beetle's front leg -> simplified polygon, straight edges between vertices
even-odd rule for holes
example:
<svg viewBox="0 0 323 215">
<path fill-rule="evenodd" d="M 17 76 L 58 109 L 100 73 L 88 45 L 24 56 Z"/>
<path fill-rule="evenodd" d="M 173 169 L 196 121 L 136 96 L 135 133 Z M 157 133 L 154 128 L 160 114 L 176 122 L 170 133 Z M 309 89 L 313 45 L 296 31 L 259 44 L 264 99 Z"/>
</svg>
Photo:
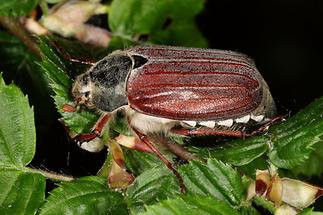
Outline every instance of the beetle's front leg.
<svg viewBox="0 0 323 215">
<path fill-rule="evenodd" d="M 93 128 L 91 133 L 87 133 L 81 134 L 75 137 L 74 140 L 75 141 L 76 141 L 79 147 L 87 151 L 92 152 L 97 152 L 101 151 L 104 147 L 105 144 L 104 143 L 99 137 L 101 136 L 102 131 L 108 122 L 110 118 L 110 113 L 104 113 L 99 119 Z"/>
</svg>

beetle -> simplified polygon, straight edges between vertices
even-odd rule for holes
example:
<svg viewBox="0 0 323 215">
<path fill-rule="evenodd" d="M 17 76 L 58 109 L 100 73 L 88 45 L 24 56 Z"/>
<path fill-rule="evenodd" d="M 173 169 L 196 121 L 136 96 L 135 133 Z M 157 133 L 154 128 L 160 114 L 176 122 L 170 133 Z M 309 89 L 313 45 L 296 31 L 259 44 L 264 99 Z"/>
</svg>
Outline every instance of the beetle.
<svg viewBox="0 0 323 215">
<path fill-rule="evenodd" d="M 275 104 L 267 84 L 257 69 L 253 60 L 243 54 L 231 51 L 164 46 L 138 46 L 121 51 L 117 50 L 96 63 L 86 72 L 76 77 L 75 81 L 72 87 L 72 95 L 78 105 L 84 105 L 89 108 L 93 108 L 101 112 L 102 116 L 94 128 L 92 133 L 83 135 L 78 138 L 82 148 L 94 151 L 93 142 L 98 145 L 96 141 L 90 141 L 100 136 L 106 124 L 120 111 L 124 114 L 133 133 L 142 144 L 133 147 L 143 150 L 156 153 L 177 176 L 178 174 L 167 159 L 159 152 L 149 138 L 150 134 L 156 133 L 188 135 L 217 135 L 237 137 L 242 137 L 246 135 L 245 129 L 250 125 L 263 124 L 273 117 L 276 111 Z M 185 154 L 182 149 L 174 150 L 180 155 Z"/>
</svg>

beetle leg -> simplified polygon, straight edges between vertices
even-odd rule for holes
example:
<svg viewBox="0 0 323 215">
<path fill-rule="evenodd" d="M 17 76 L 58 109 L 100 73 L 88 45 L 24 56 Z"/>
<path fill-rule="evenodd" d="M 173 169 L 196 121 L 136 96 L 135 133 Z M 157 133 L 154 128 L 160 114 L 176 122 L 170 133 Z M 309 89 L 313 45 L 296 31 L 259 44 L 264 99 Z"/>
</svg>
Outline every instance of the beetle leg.
<svg viewBox="0 0 323 215">
<path fill-rule="evenodd" d="M 120 134 L 114 139 L 118 142 L 117 143 L 128 148 L 143 152 L 153 153 L 153 152 L 148 145 L 136 137 L 134 136 L 128 136 Z"/>
<path fill-rule="evenodd" d="M 171 170 L 178 180 L 179 182 L 180 188 L 180 192 L 184 193 L 186 189 L 184 184 L 182 176 L 179 173 L 173 166 L 171 162 L 163 155 L 162 154 L 150 141 L 147 137 L 147 136 L 143 134 L 137 130 L 133 128 L 133 130 L 137 135 L 141 141 L 145 143 L 151 150 L 154 153 L 158 156 L 158 158 L 162 160 L 168 168 L 169 169 Z"/>
<path fill-rule="evenodd" d="M 247 136 L 246 132 L 237 130 L 219 130 L 207 128 L 188 129 L 184 128 L 174 128 L 170 130 L 172 131 L 171 132 L 175 134 L 189 136 L 206 136 L 204 135 L 221 136 L 236 137 L 241 138 Z"/>
<path fill-rule="evenodd" d="M 262 125 L 257 129 L 256 130 L 251 132 L 252 133 L 247 134 L 247 136 L 252 136 L 261 134 L 268 130 L 271 125 L 277 122 L 285 121 L 285 117 L 283 116 L 276 116 L 272 118 L 267 122 Z"/>
<path fill-rule="evenodd" d="M 171 152 L 176 155 L 181 159 L 187 161 L 195 160 L 199 160 L 199 158 L 195 156 L 183 147 L 182 145 L 178 144 L 172 140 L 168 137 L 164 135 L 156 134 L 149 134 L 149 140 L 150 138 L 153 142 L 157 142 L 159 143 L 169 150 Z"/>
<path fill-rule="evenodd" d="M 104 143 L 99 138 L 105 126 L 108 122 L 110 117 L 110 113 L 106 113 L 102 115 L 93 128 L 91 133 L 86 133 L 77 135 L 73 140 L 76 141 L 80 148 L 84 149 L 91 152 L 96 152 L 101 151 L 104 147 Z"/>
<path fill-rule="evenodd" d="M 76 107 L 69 104 L 64 104 L 62 107 L 62 111 L 64 112 L 68 112 L 73 113 L 71 112 L 76 112 Z"/>
<path fill-rule="evenodd" d="M 206 135 L 215 136 L 219 136 L 234 137 L 241 138 L 258 135 L 265 132 L 271 125 L 277 122 L 283 121 L 285 117 L 281 116 L 276 116 L 264 124 L 262 125 L 257 129 L 251 132 L 249 132 L 238 130 L 221 130 L 206 128 L 197 128 L 193 129 L 181 128 L 175 128 L 171 129 L 171 132 L 175 134 L 189 136 L 202 136 Z"/>
<path fill-rule="evenodd" d="M 100 135 L 103 129 L 108 122 L 110 118 L 110 113 L 104 113 L 99 119 L 92 130 L 92 132 L 98 134 L 96 135 Z"/>
</svg>

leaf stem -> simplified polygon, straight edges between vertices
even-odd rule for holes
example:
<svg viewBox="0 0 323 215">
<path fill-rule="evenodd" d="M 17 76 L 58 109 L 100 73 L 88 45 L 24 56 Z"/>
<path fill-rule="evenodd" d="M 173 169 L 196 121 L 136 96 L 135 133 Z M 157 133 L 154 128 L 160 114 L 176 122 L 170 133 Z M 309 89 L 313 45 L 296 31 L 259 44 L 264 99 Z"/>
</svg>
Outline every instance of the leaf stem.
<svg viewBox="0 0 323 215">
<path fill-rule="evenodd" d="M 3 27 L 7 28 L 10 32 L 20 39 L 39 59 L 42 59 L 42 53 L 39 48 L 38 45 L 33 37 L 27 31 L 22 25 L 17 18 L 12 17 L 0 16 L 0 23 Z"/>
<path fill-rule="evenodd" d="M 258 196 L 255 196 L 253 199 L 253 201 L 256 205 L 264 207 L 266 209 L 273 214 L 275 213 L 275 207 L 272 202 L 270 202 L 266 200 L 262 197 Z"/>
<path fill-rule="evenodd" d="M 38 173 L 51 180 L 56 181 L 71 181 L 76 179 L 74 177 L 61 174 L 54 172 L 47 171 L 39 169 L 36 169 L 28 167 L 27 168 L 29 172 Z"/>
<path fill-rule="evenodd" d="M 41 0 L 39 4 L 44 16 L 46 16 L 48 13 L 48 9 L 49 11 L 48 6 L 46 0 Z"/>
</svg>

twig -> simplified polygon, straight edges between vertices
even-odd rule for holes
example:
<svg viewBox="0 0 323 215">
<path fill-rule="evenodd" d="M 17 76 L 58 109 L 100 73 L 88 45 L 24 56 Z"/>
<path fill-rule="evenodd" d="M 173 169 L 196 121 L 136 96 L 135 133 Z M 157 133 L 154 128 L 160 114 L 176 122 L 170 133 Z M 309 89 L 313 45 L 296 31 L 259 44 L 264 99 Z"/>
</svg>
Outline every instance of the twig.
<svg viewBox="0 0 323 215">
<path fill-rule="evenodd" d="M 53 172 L 37 169 L 27 167 L 27 168 L 30 172 L 37 173 L 41 174 L 47 178 L 54 181 L 71 181 L 75 179 L 74 177 L 61 174 Z"/>
<path fill-rule="evenodd" d="M 20 39 L 39 59 L 42 59 L 43 56 L 42 53 L 39 48 L 36 41 L 35 40 L 24 27 L 17 19 L 18 18 L 10 17 L 0 16 L 0 23 L 3 27 L 7 28 L 10 32 Z"/>
</svg>

